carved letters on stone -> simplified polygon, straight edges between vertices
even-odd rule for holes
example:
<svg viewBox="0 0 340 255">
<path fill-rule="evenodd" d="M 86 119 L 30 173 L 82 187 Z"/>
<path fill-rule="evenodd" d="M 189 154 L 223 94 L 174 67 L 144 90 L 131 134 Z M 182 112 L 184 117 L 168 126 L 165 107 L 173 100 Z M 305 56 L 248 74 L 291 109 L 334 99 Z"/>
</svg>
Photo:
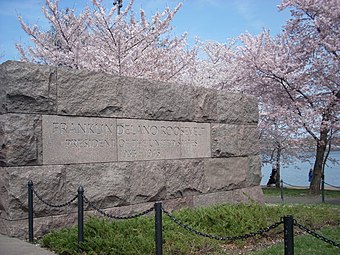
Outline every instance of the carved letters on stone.
<svg viewBox="0 0 340 255">
<path fill-rule="evenodd" d="M 43 115 L 42 118 L 43 155 L 43 164 L 58 164 L 79 163 L 104 162 L 117 161 L 116 132 L 116 119 L 102 118 L 74 117 Z"/>
<path fill-rule="evenodd" d="M 84 163 L 97 162 L 126 161 L 165 159 L 198 158 L 211 157 L 210 134 L 210 123 L 204 123 L 157 121 L 130 119 L 98 118 L 43 115 L 42 120 L 43 148 L 43 164 L 52 164 Z"/>
</svg>

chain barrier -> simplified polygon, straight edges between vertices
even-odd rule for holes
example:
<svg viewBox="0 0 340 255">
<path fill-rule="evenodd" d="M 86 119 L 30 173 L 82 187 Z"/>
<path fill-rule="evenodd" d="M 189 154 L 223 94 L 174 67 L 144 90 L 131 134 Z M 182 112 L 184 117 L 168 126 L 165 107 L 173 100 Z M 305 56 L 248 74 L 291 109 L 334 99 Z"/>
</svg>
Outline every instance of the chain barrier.
<svg viewBox="0 0 340 255">
<path fill-rule="evenodd" d="M 175 223 L 179 226 L 187 230 L 192 233 L 205 237 L 212 239 L 224 241 L 232 241 L 245 239 L 256 236 L 257 235 L 262 235 L 267 232 L 278 227 L 279 225 L 283 224 L 283 220 L 281 218 L 281 221 L 273 224 L 265 228 L 263 228 L 255 232 L 253 232 L 246 234 L 238 236 L 218 236 L 210 234 L 207 234 L 194 229 L 188 225 L 187 225 L 183 223 L 179 220 L 177 219 L 168 212 L 162 208 L 162 211 Z"/>
<path fill-rule="evenodd" d="M 303 231 L 304 231 L 309 234 L 316 238 L 325 242 L 334 246 L 338 248 L 340 248 L 340 243 L 336 243 L 336 242 L 325 237 L 306 227 L 296 222 L 298 221 L 294 220 L 294 225 L 296 226 Z"/>
<path fill-rule="evenodd" d="M 298 186 L 287 183 L 283 181 L 281 182 L 287 185 L 287 186 L 301 188 L 307 188 L 303 186 Z"/>
<path fill-rule="evenodd" d="M 288 186 L 294 187 L 305 188 L 304 186 L 298 186 L 287 183 L 283 181 L 282 182 Z M 326 182 L 323 183 L 331 187 L 338 189 L 340 189 L 340 186 L 335 186 L 330 184 Z"/>
<path fill-rule="evenodd" d="M 340 187 L 339 186 L 335 186 L 330 184 L 326 182 L 323 183 L 334 188 L 339 189 L 340 189 Z"/>
<path fill-rule="evenodd" d="M 43 203 L 48 206 L 58 208 L 68 206 L 72 203 L 78 198 L 78 219 L 79 217 L 79 206 L 83 207 L 83 202 L 87 203 L 89 207 L 93 208 L 96 211 L 102 215 L 111 219 L 122 220 L 137 218 L 141 216 L 145 215 L 155 210 L 161 215 L 161 211 L 167 216 L 176 224 L 181 227 L 194 234 L 204 237 L 217 240 L 225 241 L 229 241 L 242 240 L 253 237 L 257 235 L 262 235 L 267 232 L 271 230 L 276 228 L 282 224 L 286 225 L 286 217 L 280 219 L 280 221 L 254 232 L 248 233 L 243 235 L 235 236 L 221 236 L 210 234 L 205 233 L 197 230 L 190 226 L 182 222 L 166 211 L 161 204 L 158 209 L 156 205 L 146 210 L 133 215 L 127 216 L 116 216 L 106 212 L 96 206 L 83 194 L 83 190 L 78 190 L 78 194 L 73 198 L 67 202 L 62 204 L 52 204 L 44 200 L 37 192 L 33 187 L 33 183 L 29 181 L 29 199 L 28 197 L 29 205 L 31 202 L 31 207 L 29 211 L 29 217 L 27 218 L 13 220 L 7 219 L 0 217 L 0 219 L 8 221 L 14 221 L 18 220 L 29 219 L 29 238 L 30 242 L 33 242 L 33 194 Z M 311 235 L 316 238 L 334 246 L 340 249 L 340 244 L 323 236 L 308 228 L 300 224 L 295 220 L 291 222 L 291 226 L 297 226 L 301 230 Z M 78 243 L 84 240 L 79 238 L 79 230 L 83 236 L 83 231 L 79 229 L 79 225 L 83 226 L 83 223 L 78 223 Z M 281 182 L 287 185 L 295 187 L 300 187 L 298 186 L 291 185 L 281 180 Z M 330 186 L 338 188 L 338 187 L 325 183 Z M 81 209 L 81 210 L 83 214 L 83 209 Z"/>
<path fill-rule="evenodd" d="M 145 215 L 153 211 L 154 209 L 154 207 L 152 207 L 146 210 L 141 212 L 134 215 L 128 216 L 116 216 L 106 212 L 105 211 L 101 209 L 96 206 L 91 202 L 84 196 L 84 202 L 88 204 L 89 204 L 89 206 L 102 215 L 109 218 L 119 220 L 125 220 L 130 219 L 137 218 L 141 216 Z"/>
<path fill-rule="evenodd" d="M 35 190 L 34 188 L 33 191 L 33 192 L 40 201 L 46 205 L 50 207 L 56 208 L 60 208 L 68 206 L 72 203 L 77 199 L 77 195 L 69 201 L 65 203 L 61 204 L 52 204 L 43 199 L 42 196 L 39 195 Z"/>
</svg>

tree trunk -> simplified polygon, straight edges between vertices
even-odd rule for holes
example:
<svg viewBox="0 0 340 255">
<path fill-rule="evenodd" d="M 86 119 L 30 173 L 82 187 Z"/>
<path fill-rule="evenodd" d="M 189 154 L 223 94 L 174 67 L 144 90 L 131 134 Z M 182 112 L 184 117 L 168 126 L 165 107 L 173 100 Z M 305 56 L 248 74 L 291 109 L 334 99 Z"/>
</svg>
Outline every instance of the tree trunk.
<svg viewBox="0 0 340 255">
<path fill-rule="evenodd" d="M 310 192 L 312 195 L 316 195 L 320 194 L 320 186 L 322 175 L 322 169 L 324 161 L 324 157 L 326 149 L 327 143 L 327 137 L 328 131 L 327 129 L 320 131 L 320 139 L 317 143 L 317 147 L 316 156 L 315 162 L 313 170 L 313 175 L 312 180 L 310 184 Z"/>
<path fill-rule="evenodd" d="M 275 184 L 276 188 L 280 188 L 281 181 L 280 172 L 280 167 L 281 151 L 281 146 L 279 145 L 277 149 L 276 158 L 276 170 L 277 170 L 275 178 L 276 182 Z"/>
</svg>

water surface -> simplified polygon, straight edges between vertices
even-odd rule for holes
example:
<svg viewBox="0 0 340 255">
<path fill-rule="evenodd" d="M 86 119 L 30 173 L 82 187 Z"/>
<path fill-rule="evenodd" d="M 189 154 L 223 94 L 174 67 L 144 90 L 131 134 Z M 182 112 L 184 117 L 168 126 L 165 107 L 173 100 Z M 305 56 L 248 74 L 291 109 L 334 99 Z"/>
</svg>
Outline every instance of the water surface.
<svg viewBox="0 0 340 255">
<path fill-rule="evenodd" d="M 307 162 L 297 161 L 293 164 L 289 165 L 281 165 L 281 179 L 285 182 L 293 185 L 300 186 L 309 186 L 308 178 L 308 174 L 312 164 Z M 338 160 L 339 164 L 335 164 L 329 163 L 328 164 L 325 169 L 325 182 L 335 186 L 340 187 L 340 151 L 332 151 L 329 156 Z M 269 179 L 271 171 L 271 165 L 265 164 L 262 168 L 262 176 L 261 185 L 266 185 Z M 315 158 L 311 156 L 309 161 L 314 163 Z"/>
</svg>

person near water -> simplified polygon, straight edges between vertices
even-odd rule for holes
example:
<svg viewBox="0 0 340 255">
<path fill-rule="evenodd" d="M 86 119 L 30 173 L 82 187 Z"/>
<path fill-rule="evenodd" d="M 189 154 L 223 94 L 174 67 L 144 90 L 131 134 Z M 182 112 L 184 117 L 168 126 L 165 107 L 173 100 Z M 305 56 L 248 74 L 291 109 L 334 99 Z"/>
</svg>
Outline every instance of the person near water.
<svg viewBox="0 0 340 255">
<path fill-rule="evenodd" d="M 271 185 L 276 183 L 276 172 L 277 172 L 276 168 L 272 168 L 272 171 L 269 179 L 267 183 L 267 187 L 270 187 Z"/>
<path fill-rule="evenodd" d="M 308 179 L 310 183 L 311 182 L 313 177 L 313 172 L 311 167 L 308 175 Z"/>
</svg>

